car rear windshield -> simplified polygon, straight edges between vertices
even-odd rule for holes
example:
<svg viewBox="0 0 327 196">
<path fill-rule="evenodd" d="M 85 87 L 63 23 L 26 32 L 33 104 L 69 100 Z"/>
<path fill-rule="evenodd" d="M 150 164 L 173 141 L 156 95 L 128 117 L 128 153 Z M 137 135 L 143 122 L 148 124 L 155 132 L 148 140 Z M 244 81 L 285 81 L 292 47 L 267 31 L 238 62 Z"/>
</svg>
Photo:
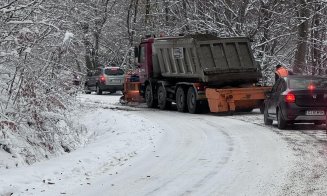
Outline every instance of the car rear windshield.
<svg viewBox="0 0 327 196">
<path fill-rule="evenodd" d="M 125 72 L 121 69 L 108 68 L 110 69 L 105 69 L 105 74 L 108 75 L 123 75 L 124 73 Z"/>
<path fill-rule="evenodd" d="M 327 79 L 321 78 L 315 78 L 311 79 L 307 78 L 293 78 L 289 80 L 290 89 L 307 89 L 311 86 L 312 86 L 317 89 L 327 89 Z"/>
</svg>

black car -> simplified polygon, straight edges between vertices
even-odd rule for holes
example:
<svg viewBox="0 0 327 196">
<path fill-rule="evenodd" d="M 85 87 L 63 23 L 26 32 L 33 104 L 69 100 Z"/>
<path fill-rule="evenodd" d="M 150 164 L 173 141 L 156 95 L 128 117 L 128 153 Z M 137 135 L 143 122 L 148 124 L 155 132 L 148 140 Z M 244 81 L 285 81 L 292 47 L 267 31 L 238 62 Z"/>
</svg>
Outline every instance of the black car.
<svg viewBox="0 0 327 196">
<path fill-rule="evenodd" d="M 265 125 L 272 125 L 273 120 L 277 120 L 279 129 L 285 129 L 288 124 L 299 123 L 313 123 L 317 125 L 320 125 L 326 122 L 327 100 L 327 78 L 316 76 L 301 76 L 291 75 L 287 77 L 279 79 L 272 88 L 271 92 L 268 93 L 265 101 L 264 120 Z"/>
</svg>

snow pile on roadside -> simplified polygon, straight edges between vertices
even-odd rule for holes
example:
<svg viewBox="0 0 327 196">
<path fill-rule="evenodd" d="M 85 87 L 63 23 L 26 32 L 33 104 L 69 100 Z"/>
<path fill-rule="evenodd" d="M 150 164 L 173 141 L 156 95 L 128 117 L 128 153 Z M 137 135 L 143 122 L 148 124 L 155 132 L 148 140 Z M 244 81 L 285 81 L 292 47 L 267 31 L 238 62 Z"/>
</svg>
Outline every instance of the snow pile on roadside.
<svg viewBox="0 0 327 196">
<path fill-rule="evenodd" d="M 0 169 L 5 168 L 10 168 L 33 163 L 71 151 L 82 145 L 84 145 L 85 141 L 86 129 L 80 125 L 72 123 L 72 117 L 73 113 L 69 114 L 68 111 L 62 111 L 61 114 L 52 112 L 41 112 L 40 116 L 45 117 L 42 120 L 42 131 L 38 130 L 35 130 L 35 127 L 24 124 L 18 125 L 14 122 L 2 119 L 1 123 L 0 140 L 0 154 L 7 154 L 0 157 Z"/>
<path fill-rule="evenodd" d="M 90 179 L 104 173 L 114 175 L 116 174 L 110 171 L 116 167 L 128 164 L 129 160 L 146 150 L 152 149 L 160 135 L 160 133 L 154 123 L 135 114 L 120 109 L 119 107 L 115 108 L 115 103 L 85 103 L 86 100 L 82 100 L 84 103 L 80 110 L 76 112 L 75 121 L 76 124 L 84 124 L 85 128 L 88 132 L 85 138 L 89 140 L 89 144 L 84 147 L 63 156 L 24 167 L 7 169 L 0 169 L 0 195 L 4 194 L 25 195 L 59 195 L 58 190 L 65 190 L 65 188 L 72 186 L 88 186 Z"/>
</svg>

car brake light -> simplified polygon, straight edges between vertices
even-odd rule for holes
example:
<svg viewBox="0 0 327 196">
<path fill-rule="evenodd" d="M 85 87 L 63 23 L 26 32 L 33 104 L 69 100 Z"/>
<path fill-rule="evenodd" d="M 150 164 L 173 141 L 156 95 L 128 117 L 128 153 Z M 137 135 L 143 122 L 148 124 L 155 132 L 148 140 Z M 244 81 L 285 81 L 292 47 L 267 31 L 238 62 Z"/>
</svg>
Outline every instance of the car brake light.
<svg viewBox="0 0 327 196">
<path fill-rule="evenodd" d="M 101 74 L 100 79 L 100 83 L 105 83 L 106 80 L 103 74 L 102 76 Z"/>
<path fill-rule="evenodd" d="M 288 103 L 294 103 L 295 101 L 295 95 L 292 93 L 288 93 L 285 97 L 285 101 Z"/>
<path fill-rule="evenodd" d="M 308 87 L 309 90 L 314 90 L 316 87 L 312 84 L 311 83 Z"/>
</svg>

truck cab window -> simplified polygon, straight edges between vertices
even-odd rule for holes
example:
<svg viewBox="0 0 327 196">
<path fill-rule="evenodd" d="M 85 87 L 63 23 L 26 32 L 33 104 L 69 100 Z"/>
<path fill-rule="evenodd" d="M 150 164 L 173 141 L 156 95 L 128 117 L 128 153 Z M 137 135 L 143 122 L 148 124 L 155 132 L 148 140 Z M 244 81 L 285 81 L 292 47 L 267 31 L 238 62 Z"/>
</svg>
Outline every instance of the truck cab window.
<svg viewBox="0 0 327 196">
<path fill-rule="evenodd" d="M 141 63 L 144 63 L 145 61 L 145 46 L 143 45 L 141 45 L 139 53 L 141 54 L 139 54 L 140 56 L 139 62 Z"/>
</svg>

